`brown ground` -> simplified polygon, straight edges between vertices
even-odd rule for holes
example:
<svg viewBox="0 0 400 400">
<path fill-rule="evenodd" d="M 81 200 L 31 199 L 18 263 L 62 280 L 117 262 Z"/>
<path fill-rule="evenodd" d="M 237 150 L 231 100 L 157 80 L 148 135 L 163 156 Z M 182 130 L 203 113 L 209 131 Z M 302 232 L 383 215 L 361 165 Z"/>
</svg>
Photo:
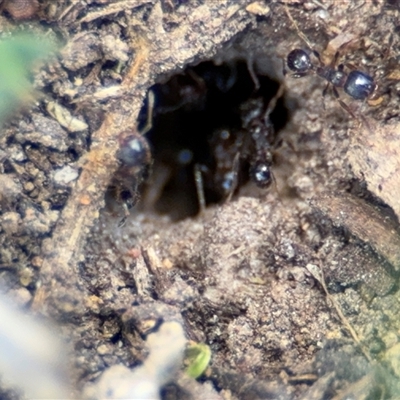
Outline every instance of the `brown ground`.
<svg viewBox="0 0 400 400">
<path fill-rule="evenodd" d="M 64 45 L 58 60 L 44 68 L 35 78 L 36 87 L 44 93 L 35 106 L 7 123 L 0 138 L 1 172 L 0 284 L 20 302 L 59 323 L 74 349 L 72 357 L 77 393 L 109 366 L 122 363 L 133 368 L 144 359 L 144 338 L 164 321 L 175 320 L 183 324 L 188 339 L 209 344 L 213 358 L 203 380 L 212 382 L 222 398 L 245 399 L 400 398 L 398 359 L 400 297 L 397 290 L 400 250 L 398 233 L 399 201 L 399 65 L 399 5 L 397 1 L 335 2 L 287 2 L 291 17 L 315 48 L 326 58 L 335 53 L 345 32 L 353 39 L 343 52 L 343 60 L 371 73 L 379 83 L 382 100 L 377 106 L 360 105 L 341 92 L 342 99 L 363 118 L 352 119 L 329 94 L 322 100 L 323 81 L 316 76 L 283 80 L 281 59 L 293 48 L 305 46 L 282 4 L 236 0 L 214 1 L 142 0 L 108 1 L 76 0 L 67 6 L 60 1 L 42 1 L 38 16 L 25 25 L 38 32 L 54 32 Z M 265 191 L 246 184 L 231 201 L 207 208 L 202 214 L 176 222 L 150 211 L 133 211 L 123 224 L 121 204 L 112 212 L 103 206 L 106 189 L 117 167 L 118 136 L 123 130 L 134 129 L 147 89 L 157 82 L 162 82 L 189 65 L 212 59 L 234 60 L 238 58 L 254 61 L 257 76 L 268 75 L 286 85 L 284 98 L 289 117 L 274 147 L 274 185 Z M 164 390 L 165 398 L 201 398 L 202 385 L 192 397 L 174 382 Z M 67 122 L 53 112 L 54 105 L 65 107 L 72 114 Z M 0 19 L 0 28 L 6 32 L 15 24 L 6 12 Z"/>
</svg>

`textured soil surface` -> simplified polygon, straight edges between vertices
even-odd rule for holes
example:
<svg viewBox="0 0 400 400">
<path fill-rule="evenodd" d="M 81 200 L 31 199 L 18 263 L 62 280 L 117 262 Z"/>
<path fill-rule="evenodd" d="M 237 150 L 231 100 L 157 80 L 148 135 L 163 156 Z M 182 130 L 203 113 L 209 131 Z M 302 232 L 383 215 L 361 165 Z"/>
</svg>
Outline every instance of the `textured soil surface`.
<svg viewBox="0 0 400 400">
<path fill-rule="evenodd" d="M 35 73 L 36 104 L 8 120 L 0 137 L 0 283 L 3 291 L 28 310 L 58 323 L 69 345 L 75 397 L 80 399 L 86 386 L 95 382 L 106 369 L 119 363 L 133 369 L 146 358 L 145 339 L 164 322 L 177 321 L 183 326 L 187 339 L 208 345 L 212 355 L 210 365 L 197 383 L 174 379 L 163 389 L 162 398 L 281 399 L 399 399 L 400 297 L 398 290 L 400 263 L 399 197 L 400 143 L 400 59 L 400 4 L 395 1 L 296 1 L 278 2 L 238 0 L 201 1 L 157 0 L 75 0 L 71 2 L 42 0 L 30 20 L 17 20 L 12 10 L 2 10 L 0 28 L 3 35 L 17 28 L 46 34 L 61 47 L 58 57 Z M 339 50 L 338 65 L 368 72 L 378 84 L 378 100 L 358 102 L 339 89 L 340 98 L 352 112 L 344 110 L 330 89 L 322 96 L 326 81 L 313 74 L 298 78 L 281 73 L 286 55 L 294 48 L 308 48 L 304 37 L 327 65 Z M 247 172 L 261 151 L 257 144 L 249 144 L 237 113 L 252 98 L 271 108 L 270 119 L 274 132 L 264 146 L 272 156 L 272 185 L 260 189 Z M 155 97 L 151 130 L 146 134 L 153 157 L 129 168 L 117 159 L 124 138 L 142 132 L 150 106 L 149 88 Z M 219 178 L 222 167 L 209 159 L 217 153 L 220 137 L 214 133 L 226 127 L 237 142 L 223 145 L 222 157 L 231 172 L 237 168 L 238 189 L 227 195 Z M 207 206 L 199 212 L 195 173 L 200 166 Z M 18 398 L 15 393 L 4 387 L 1 398 Z"/>
</svg>

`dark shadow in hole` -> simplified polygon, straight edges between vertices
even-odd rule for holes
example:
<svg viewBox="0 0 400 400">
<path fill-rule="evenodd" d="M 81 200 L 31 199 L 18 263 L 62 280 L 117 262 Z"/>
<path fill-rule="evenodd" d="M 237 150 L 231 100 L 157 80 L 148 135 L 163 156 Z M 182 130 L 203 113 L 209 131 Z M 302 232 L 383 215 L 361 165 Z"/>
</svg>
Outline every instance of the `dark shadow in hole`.
<svg viewBox="0 0 400 400">
<path fill-rule="evenodd" d="M 210 60 L 186 69 L 183 73 L 174 76 L 164 83 L 155 84 L 151 89 L 155 96 L 152 127 L 146 136 L 150 144 L 154 161 L 152 171 L 152 176 L 143 188 L 141 205 L 142 209 L 150 209 L 162 214 L 169 214 L 173 221 L 196 215 L 199 211 L 199 204 L 194 175 L 195 166 L 201 166 L 206 205 L 223 202 L 227 196 L 217 175 L 222 173 L 215 160 L 216 147 L 220 146 L 223 150 L 228 173 L 232 167 L 235 156 L 239 152 L 239 164 L 237 174 L 238 188 L 249 180 L 249 166 L 254 156 L 254 145 L 248 144 L 252 139 L 243 127 L 241 106 L 250 100 L 262 101 L 263 108 L 267 108 L 269 103 L 275 96 L 280 86 L 279 82 L 271 79 L 267 76 L 257 76 L 259 88 L 257 89 L 247 64 L 244 60 L 217 65 Z M 284 99 L 280 98 L 270 116 L 276 134 L 287 123 L 288 112 L 284 105 Z M 147 113 L 147 103 L 141 110 L 139 127 L 144 125 Z M 273 144 L 274 134 L 269 140 L 268 146 Z M 219 139 L 225 135 L 230 139 Z"/>
</svg>

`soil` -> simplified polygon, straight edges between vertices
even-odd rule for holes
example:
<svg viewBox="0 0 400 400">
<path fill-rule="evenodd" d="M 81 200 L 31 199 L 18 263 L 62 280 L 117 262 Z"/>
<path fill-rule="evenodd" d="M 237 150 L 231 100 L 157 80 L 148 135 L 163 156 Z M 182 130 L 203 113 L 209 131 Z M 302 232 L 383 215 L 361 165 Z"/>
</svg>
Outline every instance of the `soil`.
<svg viewBox="0 0 400 400">
<path fill-rule="evenodd" d="M 2 35 L 16 28 L 42 33 L 63 44 L 57 58 L 35 73 L 36 104 L 8 120 L 0 138 L 1 181 L 0 280 L 2 290 L 31 312 L 56 322 L 70 345 L 74 393 L 76 398 L 109 367 L 119 364 L 135 368 L 146 358 L 145 339 L 165 322 L 176 321 L 183 326 L 187 339 L 210 346 L 212 357 L 209 367 L 196 384 L 177 378 L 163 388 L 162 398 L 287 399 L 394 399 L 400 396 L 398 360 L 400 332 L 398 278 L 400 266 L 399 197 L 399 71 L 399 2 L 393 1 L 337 2 L 302 1 L 272 2 L 240 0 L 209 1 L 149 0 L 76 0 L 72 2 L 41 0 L 35 16 L 24 22 L 4 11 L 0 21 Z M 157 181 L 164 165 L 156 155 L 149 179 L 140 168 L 124 169 L 117 158 L 122 136 L 140 134 L 148 107 L 148 89 L 153 88 L 156 95 L 154 119 L 171 112 L 157 104 L 157 86 L 192 75 L 206 61 L 210 75 L 222 65 L 241 73 L 238 65 L 246 65 L 245 74 L 262 82 L 265 77 L 281 86 L 283 93 L 271 118 L 277 134 L 271 140 L 273 184 L 267 189 L 259 188 L 246 176 L 232 197 L 206 198 L 209 207 L 198 211 L 198 194 L 192 187 L 190 195 L 176 185 L 164 209 L 155 205 L 165 192 L 165 181 Z M 340 98 L 352 111 L 353 116 L 340 106 L 331 89 L 322 97 L 325 81 L 313 74 L 298 79 L 282 73 L 282 61 L 293 48 L 307 48 L 303 35 L 326 63 L 339 51 L 340 64 L 370 73 L 378 84 L 379 100 L 359 103 L 340 90 Z M 203 102 L 192 85 L 173 88 L 192 90 L 172 104 L 182 118 Z M 114 183 L 124 183 L 134 205 L 128 212 L 123 200 L 110 190 Z M 175 165 L 167 164 L 176 182 L 181 182 Z M 252 159 L 246 152 L 240 171 L 245 171 Z M 176 140 L 165 130 L 163 145 Z M 15 398 L 15 394 L 4 389 L 3 398 Z M 222 93 L 219 80 L 214 74 L 212 80 Z M 241 77 L 231 73 L 235 84 Z M 206 83 L 207 97 L 213 89 Z"/>
</svg>

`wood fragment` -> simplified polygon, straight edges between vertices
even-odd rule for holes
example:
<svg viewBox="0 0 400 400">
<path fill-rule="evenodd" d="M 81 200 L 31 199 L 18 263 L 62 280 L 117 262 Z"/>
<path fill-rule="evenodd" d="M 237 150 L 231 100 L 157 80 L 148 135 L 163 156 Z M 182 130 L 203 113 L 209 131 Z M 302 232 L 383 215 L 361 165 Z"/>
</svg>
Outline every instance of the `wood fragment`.
<svg viewBox="0 0 400 400">
<path fill-rule="evenodd" d="M 353 129 L 350 133 L 350 144 L 347 156 L 349 162 L 354 172 L 358 178 L 366 182 L 370 191 L 375 195 L 380 198 L 393 209 L 399 219 L 400 217 L 400 137 L 399 135 L 400 127 L 399 123 L 394 120 L 390 123 L 384 124 L 379 123 L 374 119 L 365 117 L 371 129 Z"/>
<path fill-rule="evenodd" d="M 330 219 L 335 226 L 345 227 L 350 233 L 358 238 L 362 241 L 367 243 L 379 254 L 389 261 L 396 271 L 400 270 L 400 238 L 398 225 L 393 221 L 387 217 L 383 216 L 377 209 L 358 198 L 348 193 L 341 193 L 338 195 L 328 193 L 324 193 L 314 198 L 310 203 Z"/>
<path fill-rule="evenodd" d="M 57 318 L 66 313 L 79 314 L 84 313 L 84 293 L 79 289 L 77 268 L 74 257 L 80 253 L 89 229 L 98 217 L 98 211 L 102 207 L 104 194 L 112 172 L 117 169 L 118 164 L 115 154 L 118 148 L 117 138 L 122 127 L 135 127 L 136 121 L 140 106 L 140 101 L 126 104 L 122 99 L 112 113 L 108 113 L 101 127 L 93 136 L 93 144 L 92 148 L 85 158 L 82 172 L 66 205 L 50 240 L 45 241 L 42 250 L 45 257 L 40 272 L 40 286 L 35 295 L 32 305 L 32 309 L 45 311 Z M 124 91 L 136 94 L 137 99 L 142 99 L 145 94 L 140 84 L 148 79 L 146 64 L 148 53 L 146 47 L 141 47 L 136 58 L 122 84 Z M 139 71 L 142 72 L 141 79 L 137 76 Z M 138 79 L 135 83 L 135 75 Z"/>
<path fill-rule="evenodd" d="M 130 9 L 135 8 L 147 3 L 153 3 L 155 0 L 121 0 L 115 3 L 112 3 L 96 11 L 91 12 L 86 14 L 84 17 L 79 20 L 79 23 L 90 22 L 95 20 L 101 18 Z"/>
</svg>

